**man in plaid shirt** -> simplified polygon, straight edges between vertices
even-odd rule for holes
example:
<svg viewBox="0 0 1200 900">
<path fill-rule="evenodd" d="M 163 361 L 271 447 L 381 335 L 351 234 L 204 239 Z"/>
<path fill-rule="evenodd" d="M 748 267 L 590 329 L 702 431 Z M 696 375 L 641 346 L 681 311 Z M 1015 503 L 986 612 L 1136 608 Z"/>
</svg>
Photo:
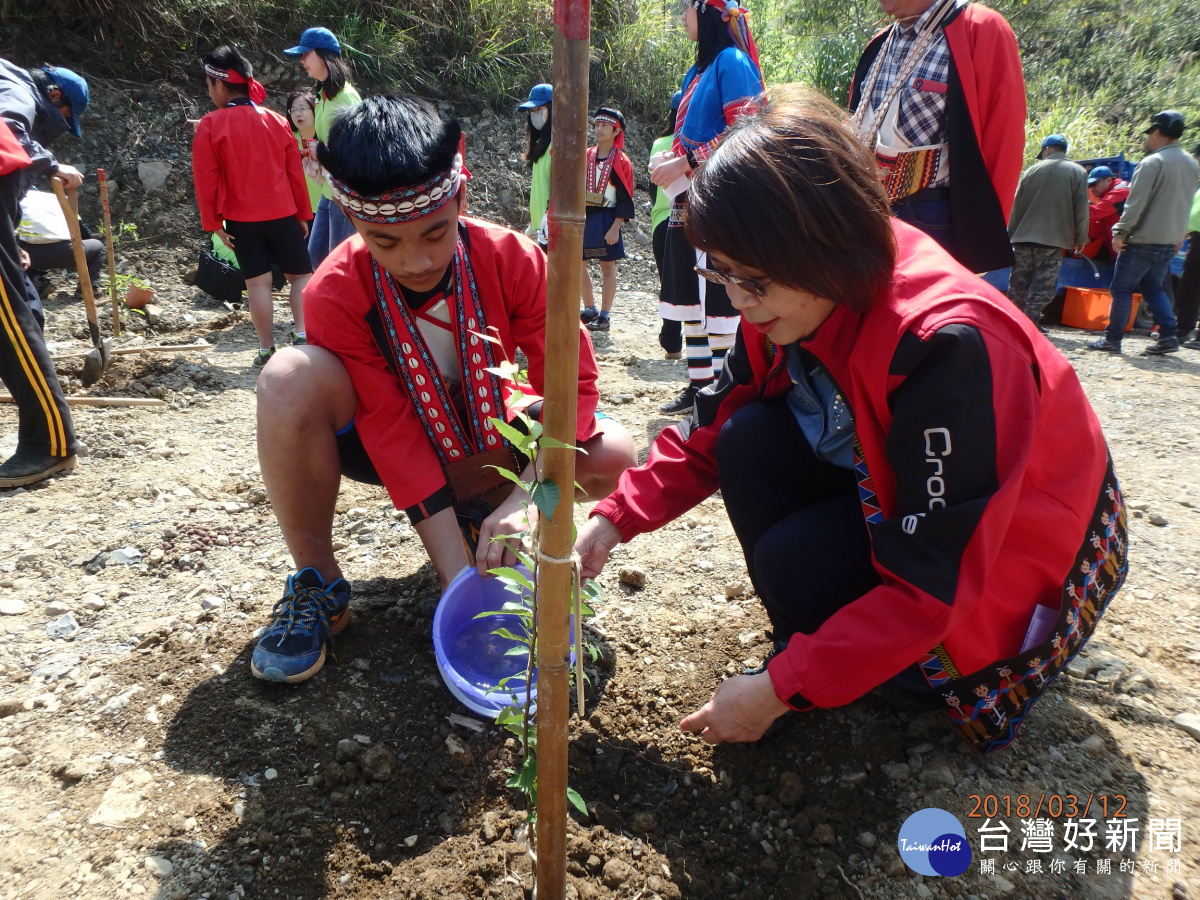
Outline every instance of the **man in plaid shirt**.
<svg viewBox="0 0 1200 900">
<path fill-rule="evenodd" d="M 851 91 L 852 128 L 875 152 L 895 215 L 931 234 L 965 266 L 976 272 L 1011 266 L 1012 254 L 1007 235 L 1007 221 L 1021 170 L 1024 146 L 1025 90 L 1016 41 L 1010 27 L 998 13 L 965 0 L 880 0 L 883 11 L 897 20 L 869 43 L 859 62 Z"/>
</svg>

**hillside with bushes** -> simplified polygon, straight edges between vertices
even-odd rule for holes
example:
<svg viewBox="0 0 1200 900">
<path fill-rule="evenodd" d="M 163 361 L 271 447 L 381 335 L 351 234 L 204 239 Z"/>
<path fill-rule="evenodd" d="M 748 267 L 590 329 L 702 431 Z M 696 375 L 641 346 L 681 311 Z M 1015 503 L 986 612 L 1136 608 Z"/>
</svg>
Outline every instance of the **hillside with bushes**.
<svg viewBox="0 0 1200 900">
<path fill-rule="evenodd" d="M 371 85 L 507 108 L 535 82 L 549 79 L 552 25 L 550 0 L 442 0 L 430 5 L 361 0 L 0 0 L 0 52 L 24 64 L 48 57 L 91 72 L 135 80 L 183 80 L 199 77 L 198 55 L 217 42 L 232 40 L 257 53 L 268 79 L 293 65 L 280 54 L 307 25 L 324 24 L 342 37 L 361 80 Z M 1111 0 L 995 0 L 1018 34 L 1025 65 L 1030 112 L 1029 147 L 1051 132 L 1067 132 L 1079 156 L 1138 150 L 1144 121 L 1155 110 L 1172 106 L 1200 124 L 1200 23 L 1193 0 L 1157 0 L 1125 5 Z M 689 62 L 691 49 L 682 35 L 676 0 L 601 0 L 593 5 L 593 61 L 590 90 L 594 101 L 618 104 L 636 116 L 658 120 Z M 767 82 L 807 81 L 842 100 L 860 47 L 882 22 L 876 0 L 749 0 Z"/>
</svg>

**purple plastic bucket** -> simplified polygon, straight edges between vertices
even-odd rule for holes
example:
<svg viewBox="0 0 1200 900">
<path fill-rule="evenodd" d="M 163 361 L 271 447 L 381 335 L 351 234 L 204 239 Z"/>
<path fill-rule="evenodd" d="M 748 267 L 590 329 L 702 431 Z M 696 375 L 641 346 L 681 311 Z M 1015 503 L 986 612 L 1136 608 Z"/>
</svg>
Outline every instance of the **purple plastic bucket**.
<svg viewBox="0 0 1200 900">
<path fill-rule="evenodd" d="M 507 656 L 506 651 L 521 644 L 492 634 L 496 629 L 505 628 L 516 635 L 523 631 L 520 619 L 514 615 L 487 616 L 476 620 L 479 613 L 502 609 L 504 603 L 518 599 L 518 595 L 506 589 L 505 584 L 495 577 L 481 577 L 474 567 L 461 570 L 441 597 L 433 619 L 433 643 L 440 674 L 452 694 L 474 713 L 494 720 L 501 711 L 514 702 L 510 689 L 516 696 L 516 702 L 523 705 L 526 698 L 526 687 L 523 675 L 528 661 L 525 654 Z M 505 689 L 497 689 L 498 683 L 504 676 L 514 676 Z M 536 671 L 530 694 L 536 700 Z M 528 571 L 521 565 L 518 570 L 528 577 Z"/>
</svg>

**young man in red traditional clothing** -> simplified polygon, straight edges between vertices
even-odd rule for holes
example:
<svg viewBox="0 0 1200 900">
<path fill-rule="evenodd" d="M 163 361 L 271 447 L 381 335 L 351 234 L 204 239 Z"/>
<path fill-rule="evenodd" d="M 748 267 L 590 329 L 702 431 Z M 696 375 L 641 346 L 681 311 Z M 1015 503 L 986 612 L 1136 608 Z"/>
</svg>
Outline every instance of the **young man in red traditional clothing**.
<svg viewBox="0 0 1200 900">
<path fill-rule="evenodd" d="M 583 307 L 581 319 L 592 331 L 608 331 L 610 327 L 610 314 L 616 295 L 616 262 L 625 257 L 621 228 L 623 224 L 632 220 L 635 212 L 633 200 L 634 181 L 631 161 L 623 151 L 625 124 L 623 116 L 617 109 L 599 108 L 592 119 L 596 145 L 587 150 L 585 194 L 586 200 L 583 252 L 584 261 L 582 287 Z M 601 307 L 598 312 L 595 307 L 592 281 L 586 263 L 589 259 L 599 262 L 602 274 Z"/>
<path fill-rule="evenodd" d="M 327 641 L 348 624 L 351 587 L 343 578 L 332 548 L 332 524 L 341 475 L 385 486 L 395 506 L 407 512 L 444 588 L 466 563 L 484 570 L 512 561 L 512 553 L 492 537 L 526 530 L 521 489 L 501 491 L 486 482 L 493 464 L 518 465 L 490 418 L 513 418 L 512 387 L 487 370 L 524 352 L 530 385 L 522 389 L 530 415 L 539 413 L 545 355 L 546 257 L 529 239 L 501 227 L 465 217 L 467 171 L 463 162 L 463 136 L 458 122 L 443 120 L 429 102 L 412 97 L 373 97 L 339 117 L 320 153 L 337 201 L 359 233 L 333 250 L 309 284 L 305 297 L 309 345 L 282 349 L 267 365 L 258 383 L 258 443 L 261 471 L 277 518 L 297 568 L 275 610 L 276 619 L 253 653 L 252 672 L 266 680 L 296 682 L 312 677 L 324 662 Z M 597 369 L 588 333 L 580 328 L 579 383 L 577 481 L 589 497 L 605 496 L 637 456 L 631 436 L 613 420 L 597 415 Z M 478 548 L 466 549 L 468 533 Z M 498 345 L 479 337 L 491 333 Z"/>
</svg>

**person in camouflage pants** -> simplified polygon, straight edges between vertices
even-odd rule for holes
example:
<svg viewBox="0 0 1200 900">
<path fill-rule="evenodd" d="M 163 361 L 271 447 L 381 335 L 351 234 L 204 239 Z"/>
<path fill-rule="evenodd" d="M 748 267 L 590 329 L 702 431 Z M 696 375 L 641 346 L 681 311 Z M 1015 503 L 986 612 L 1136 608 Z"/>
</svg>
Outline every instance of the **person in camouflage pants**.
<svg viewBox="0 0 1200 900">
<path fill-rule="evenodd" d="M 1013 245 L 1014 261 L 1009 282 L 1008 295 L 1010 300 L 1036 324 L 1039 322 L 1043 308 L 1054 299 L 1063 252 L 1062 248 L 1046 246 L 1030 243 L 1019 243 Z"/>
</svg>

